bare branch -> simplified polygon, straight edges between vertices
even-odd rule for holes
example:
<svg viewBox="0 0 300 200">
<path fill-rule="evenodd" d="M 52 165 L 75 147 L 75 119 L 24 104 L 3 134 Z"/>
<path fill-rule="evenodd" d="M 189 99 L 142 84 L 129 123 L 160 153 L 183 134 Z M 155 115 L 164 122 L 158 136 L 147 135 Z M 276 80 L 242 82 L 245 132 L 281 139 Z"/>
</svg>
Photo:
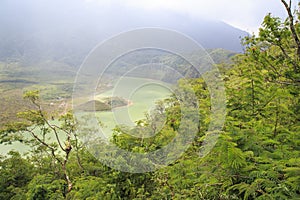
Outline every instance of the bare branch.
<svg viewBox="0 0 300 200">
<path fill-rule="evenodd" d="M 65 149 L 62 145 L 58 135 L 58 133 L 55 127 L 51 125 L 44 115 L 42 111 L 42 109 L 41 105 L 36 102 L 37 101 L 32 100 L 32 102 L 38 109 L 38 111 L 43 120 L 54 133 L 57 141 L 62 151 L 65 151 Z"/>
<path fill-rule="evenodd" d="M 290 0 L 289 5 L 285 0 L 281 0 L 282 4 L 283 3 L 288 14 L 289 19 L 290 23 L 289 26 L 290 24 L 290 29 L 292 33 L 293 39 L 295 40 L 297 47 L 297 54 L 300 59 L 300 41 L 296 31 L 294 23 L 294 19 L 291 8 L 291 0 Z"/>
<path fill-rule="evenodd" d="M 33 130 L 27 129 L 26 131 L 28 132 L 39 142 L 50 150 L 51 150 L 51 153 L 54 158 L 61 164 L 63 164 L 60 159 L 56 156 L 55 152 L 55 148 L 51 146 L 42 140 L 35 134 Z"/>
</svg>

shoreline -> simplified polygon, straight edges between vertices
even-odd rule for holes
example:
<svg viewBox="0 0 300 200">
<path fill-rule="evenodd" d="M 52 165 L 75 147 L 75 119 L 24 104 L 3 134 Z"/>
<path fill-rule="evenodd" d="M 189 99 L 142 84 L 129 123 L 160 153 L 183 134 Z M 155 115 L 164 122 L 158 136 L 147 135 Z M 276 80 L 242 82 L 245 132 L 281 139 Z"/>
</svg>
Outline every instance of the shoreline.
<svg viewBox="0 0 300 200">
<path fill-rule="evenodd" d="M 107 112 L 111 112 L 115 109 L 121 108 L 124 107 L 128 107 L 133 105 L 133 102 L 129 100 L 126 99 L 127 103 L 127 105 L 122 106 L 118 106 L 113 108 L 109 111 L 105 111 Z"/>
</svg>

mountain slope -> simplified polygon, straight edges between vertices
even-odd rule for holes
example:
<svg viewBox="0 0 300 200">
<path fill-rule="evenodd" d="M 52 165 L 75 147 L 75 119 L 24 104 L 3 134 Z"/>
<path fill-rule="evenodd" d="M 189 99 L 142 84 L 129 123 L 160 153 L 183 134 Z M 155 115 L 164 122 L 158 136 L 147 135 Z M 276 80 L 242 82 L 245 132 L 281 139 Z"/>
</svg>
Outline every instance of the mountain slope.
<svg viewBox="0 0 300 200">
<path fill-rule="evenodd" d="M 83 60 L 91 49 L 104 40 L 118 33 L 136 28 L 147 27 L 157 27 L 171 29 L 185 34 L 195 40 L 205 48 L 222 48 L 237 52 L 241 52 L 240 37 L 244 37 L 247 33 L 222 22 L 200 19 L 193 19 L 188 16 L 178 14 L 170 12 L 158 12 L 135 10 L 131 8 L 120 8 L 116 7 L 106 10 L 99 7 L 94 8 L 85 6 L 84 1 L 75 0 L 73 1 L 61 1 L 55 0 L 50 2 L 46 1 L 24 0 L 25 1 L 11 0 L 4 0 L 0 2 L 0 27 L 3 27 L 0 33 L 0 60 L 6 62 L 11 60 L 20 62 L 25 65 L 32 65 L 47 60 L 51 60 L 68 64 L 77 67 L 79 67 Z"/>
</svg>

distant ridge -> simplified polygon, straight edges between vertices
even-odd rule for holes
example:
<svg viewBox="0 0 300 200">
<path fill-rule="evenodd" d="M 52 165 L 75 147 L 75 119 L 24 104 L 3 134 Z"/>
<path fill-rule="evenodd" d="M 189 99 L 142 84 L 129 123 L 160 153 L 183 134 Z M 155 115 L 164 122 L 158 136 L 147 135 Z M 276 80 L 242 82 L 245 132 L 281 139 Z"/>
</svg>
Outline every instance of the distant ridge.
<svg viewBox="0 0 300 200">
<path fill-rule="evenodd" d="M 169 12 L 156 12 L 136 10 L 125 8 L 113 8 L 110 10 L 98 10 L 95 8 L 85 8 L 82 1 L 62 1 L 54 0 L 48 5 L 44 5 L 45 1 L 27 0 L 20 1 L 15 0 L 1 2 L 2 9 L 0 9 L 0 25 L 2 28 L 0 32 L 0 61 L 4 62 L 11 61 L 16 61 L 26 65 L 30 65 L 49 60 L 67 64 L 75 67 L 79 67 L 83 60 L 92 48 L 102 41 L 118 33 L 136 28 L 147 27 L 154 27 L 171 29 L 187 35 L 195 40 L 206 49 L 221 48 L 236 52 L 242 52 L 242 47 L 240 43 L 240 38 L 248 35 L 248 33 L 233 27 L 223 22 L 210 20 L 198 19 L 193 19 L 188 16 Z"/>
</svg>

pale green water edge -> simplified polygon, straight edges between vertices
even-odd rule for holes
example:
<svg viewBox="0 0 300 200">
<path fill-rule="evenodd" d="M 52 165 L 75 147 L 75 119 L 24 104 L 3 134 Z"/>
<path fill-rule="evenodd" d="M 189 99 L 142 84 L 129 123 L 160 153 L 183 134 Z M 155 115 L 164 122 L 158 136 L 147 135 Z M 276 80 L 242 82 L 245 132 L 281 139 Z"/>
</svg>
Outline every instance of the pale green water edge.
<svg viewBox="0 0 300 200">
<path fill-rule="evenodd" d="M 99 119 L 104 126 L 101 128 L 103 132 L 106 137 L 110 137 L 112 133 L 112 129 L 117 125 L 122 125 L 133 126 L 137 120 L 144 118 L 145 114 L 149 111 L 154 108 L 156 102 L 164 99 L 168 97 L 172 92 L 171 85 L 157 80 L 139 78 L 127 77 L 123 77 L 116 81 L 114 88 L 103 93 L 96 95 L 95 99 L 101 100 L 102 98 L 114 96 L 122 97 L 130 102 L 129 106 L 120 107 L 116 108 L 111 111 L 103 112 L 97 112 L 96 115 L 97 119 Z M 11 150 L 16 150 L 23 153 L 29 150 L 29 147 L 18 142 L 14 142 L 14 143 L 10 145 L 6 145 L 0 144 L 0 154 L 4 155 Z M 58 123 L 58 121 L 54 121 L 54 123 Z"/>
</svg>

